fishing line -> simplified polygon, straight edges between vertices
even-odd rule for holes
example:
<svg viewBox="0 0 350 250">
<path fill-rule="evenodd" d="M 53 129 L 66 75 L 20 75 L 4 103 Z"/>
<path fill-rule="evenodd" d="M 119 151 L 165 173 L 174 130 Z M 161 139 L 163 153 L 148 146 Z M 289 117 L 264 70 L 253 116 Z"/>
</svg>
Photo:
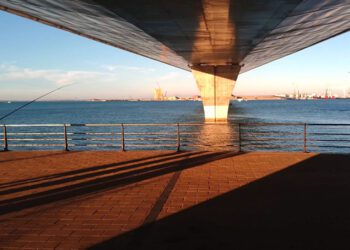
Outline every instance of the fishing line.
<svg viewBox="0 0 350 250">
<path fill-rule="evenodd" d="M 65 85 L 57 88 L 38 97 L 29 102 L 24 104 L 17 108 L 6 114 L 0 118 L 0 121 L 6 118 L 20 110 L 27 106 L 44 97 L 49 95 L 50 94 L 62 89 L 73 85 L 77 83 L 73 83 L 71 84 Z"/>
</svg>

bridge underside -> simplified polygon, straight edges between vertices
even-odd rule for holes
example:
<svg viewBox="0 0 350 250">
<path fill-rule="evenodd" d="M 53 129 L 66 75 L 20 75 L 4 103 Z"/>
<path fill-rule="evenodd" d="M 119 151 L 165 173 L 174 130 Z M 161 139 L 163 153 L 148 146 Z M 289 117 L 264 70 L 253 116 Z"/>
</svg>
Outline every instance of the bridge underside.
<svg viewBox="0 0 350 250">
<path fill-rule="evenodd" d="M 350 0 L 271 0 L 262 1 L 250 0 L 151 0 L 128 1 L 122 0 L 78 0 L 74 1 L 66 0 L 1 0 L 0 9 L 19 15 L 65 30 L 147 57 L 187 70 L 193 69 L 201 93 L 204 79 L 210 86 L 216 78 L 214 70 L 208 71 L 208 67 L 212 69 L 224 69 L 228 65 L 235 69 L 224 75 L 232 83 L 228 84 L 224 81 L 216 81 L 216 86 L 225 85 L 233 86 L 238 74 L 237 68 L 244 72 L 285 56 L 347 31 L 350 29 Z M 205 75 L 214 73 L 213 81 L 208 83 L 208 77 L 199 76 L 200 71 Z M 209 94 L 203 98 L 215 100 L 217 93 L 212 90 L 212 98 Z M 229 88 L 223 87 L 226 93 Z"/>
</svg>

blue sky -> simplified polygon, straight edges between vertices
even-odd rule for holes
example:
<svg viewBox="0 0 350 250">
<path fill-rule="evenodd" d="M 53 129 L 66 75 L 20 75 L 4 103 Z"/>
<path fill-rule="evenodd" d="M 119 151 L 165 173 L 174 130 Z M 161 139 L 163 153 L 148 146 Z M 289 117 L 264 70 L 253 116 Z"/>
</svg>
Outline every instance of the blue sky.
<svg viewBox="0 0 350 250">
<path fill-rule="evenodd" d="M 168 96 L 189 96 L 198 94 L 195 82 L 190 72 L 179 69 L 124 51 L 60 30 L 13 15 L 0 11 L 0 100 L 28 100 L 59 86 L 72 83 L 77 83 L 76 85 L 66 88 L 47 97 L 46 100 L 81 99 L 99 98 L 103 99 L 132 98 L 143 98 L 152 97 L 153 89 L 159 85 L 166 91 Z M 237 95 L 264 95 L 291 92 L 297 87 L 300 91 L 324 93 L 326 88 L 333 88 L 334 92 L 341 94 L 350 87 L 350 32 L 342 35 L 240 75 L 233 93 Z"/>
</svg>

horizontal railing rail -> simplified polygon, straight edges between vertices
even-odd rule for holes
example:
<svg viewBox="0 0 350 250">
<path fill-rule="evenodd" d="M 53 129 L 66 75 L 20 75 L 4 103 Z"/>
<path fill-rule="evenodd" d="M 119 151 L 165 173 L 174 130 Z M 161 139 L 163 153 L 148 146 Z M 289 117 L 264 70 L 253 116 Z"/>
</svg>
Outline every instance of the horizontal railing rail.
<svg viewBox="0 0 350 250">
<path fill-rule="evenodd" d="M 16 149 L 34 149 L 41 148 L 45 149 L 84 150 L 114 150 L 153 149 L 164 149 L 189 150 L 193 149 L 216 150 L 257 151 L 265 150 L 270 151 L 334 152 L 350 153 L 350 124 L 292 123 L 215 123 L 211 124 L 191 123 L 184 123 L 134 124 L 126 123 L 124 124 L 7 124 L 1 125 L 4 133 L 0 133 L 0 138 L 3 142 L 3 150 Z"/>
</svg>

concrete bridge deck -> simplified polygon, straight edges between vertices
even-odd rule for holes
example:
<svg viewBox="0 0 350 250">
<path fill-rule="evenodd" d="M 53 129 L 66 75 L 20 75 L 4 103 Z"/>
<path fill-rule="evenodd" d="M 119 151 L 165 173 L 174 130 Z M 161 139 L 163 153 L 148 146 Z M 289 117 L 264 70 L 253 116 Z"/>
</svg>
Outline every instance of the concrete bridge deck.
<svg viewBox="0 0 350 250">
<path fill-rule="evenodd" d="M 247 153 L 237 154 L 225 152 L 183 152 L 179 153 L 167 151 L 129 152 L 37 152 L 0 152 L 0 248 L 5 249 L 193 249 L 346 249 L 350 240 L 350 155 L 328 155 L 296 153 Z"/>
</svg>

